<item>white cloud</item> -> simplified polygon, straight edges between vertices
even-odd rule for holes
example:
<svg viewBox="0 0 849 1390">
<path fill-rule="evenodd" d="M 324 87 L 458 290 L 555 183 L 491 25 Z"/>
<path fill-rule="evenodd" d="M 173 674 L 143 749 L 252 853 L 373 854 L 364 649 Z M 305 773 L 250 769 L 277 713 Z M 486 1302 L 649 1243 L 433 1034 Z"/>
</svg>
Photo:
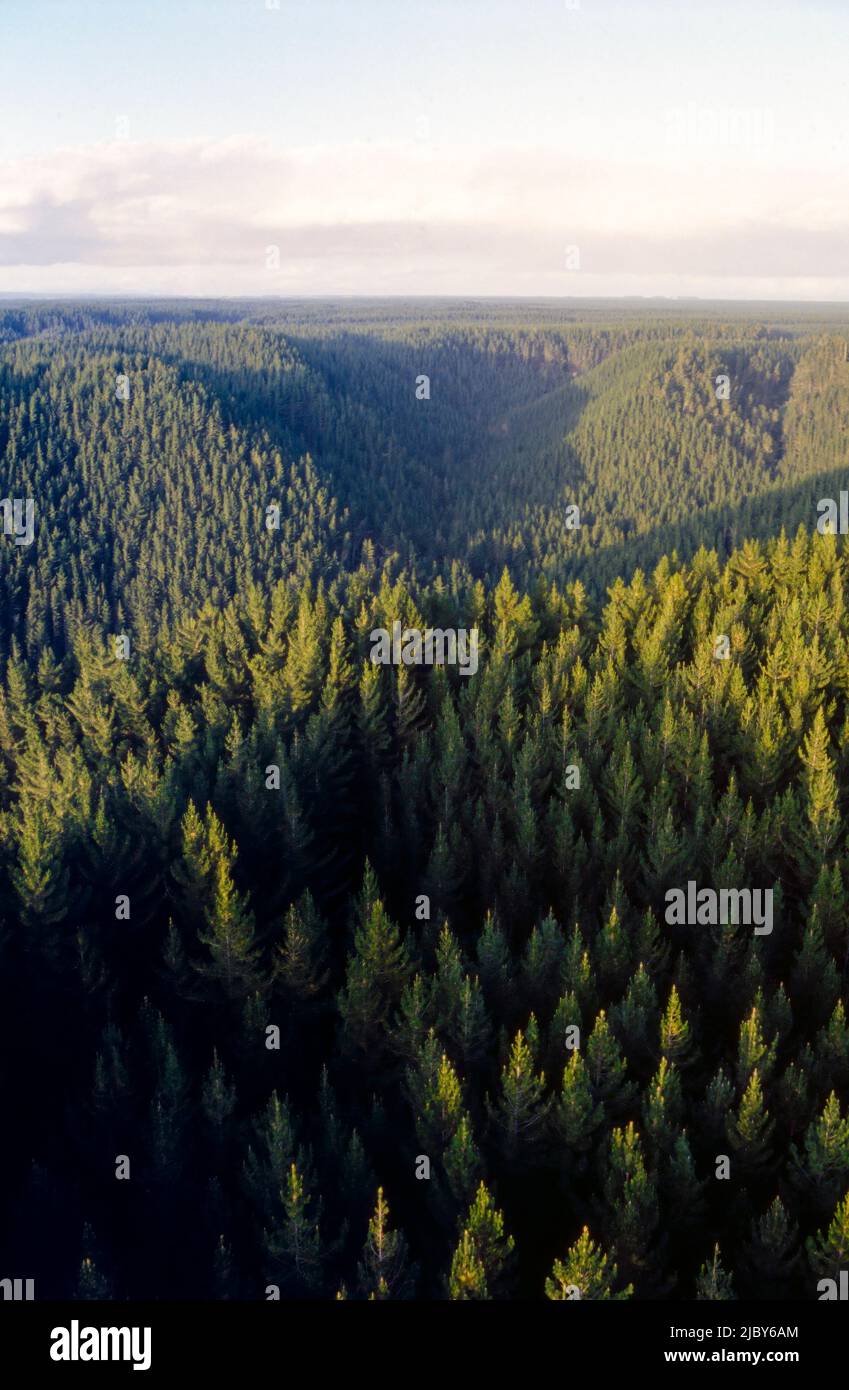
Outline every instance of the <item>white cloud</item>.
<svg viewBox="0 0 849 1390">
<path fill-rule="evenodd" d="M 849 193 L 814 169 L 783 170 L 711 159 L 685 145 L 641 162 L 589 161 L 546 147 L 448 148 L 417 141 L 279 150 L 255 138 L 139 144 L 119 142 L 57 151 L 0 165 L 0 289 L 9 291 L 222 294 L 416 293 L 529 294 L 703 294 L 742 297 L 849 298 L 849 267 L 846 263 Z M 579 247 L 580 271 L 567 270 L 566 246 Z M 279 246 L 280 269 L 266 269 L 266 247 Z"/>
</svg>

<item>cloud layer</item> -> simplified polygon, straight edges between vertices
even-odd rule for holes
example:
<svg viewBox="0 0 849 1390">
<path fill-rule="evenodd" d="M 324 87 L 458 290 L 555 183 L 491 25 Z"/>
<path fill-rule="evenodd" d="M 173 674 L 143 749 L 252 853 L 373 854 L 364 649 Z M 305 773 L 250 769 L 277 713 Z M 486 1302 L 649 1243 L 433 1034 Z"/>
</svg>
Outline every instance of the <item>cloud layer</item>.
<svg viewBox="0 0 849 1390">
<path fill-rule="evenodd" d="M 225 294 L 700 294 L 732 297 L 849 298 L 849 190 L 813 168 L 776 170 L 774 162 L 729 158 L 680 129 L 645 162 L 591 161 L 545 147 L 488 149 L 442 148 L 421 139 L 404 144 L 361 144 L 281 151 L 256 139 L 107 144 L 64 150 L 0 165 L 0 291 Z"/>
</svg>

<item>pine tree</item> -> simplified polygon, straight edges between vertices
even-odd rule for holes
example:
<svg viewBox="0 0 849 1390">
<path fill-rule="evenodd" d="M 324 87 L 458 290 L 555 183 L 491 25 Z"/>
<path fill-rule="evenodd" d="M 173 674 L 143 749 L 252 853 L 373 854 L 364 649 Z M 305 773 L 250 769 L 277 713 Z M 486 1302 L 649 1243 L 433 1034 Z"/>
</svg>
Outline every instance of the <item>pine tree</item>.
<svg viewBox="0 0 849 1390">
<path fill-rule="evenodd" d="M 846 1269 L 849 1258 L 849 1191 L 837 1205 L 831 1222 L 826 1232 L 819 1231 L 815 1237 L 810 1237 L 805 1244 L 811 1269 L 816 1279 L 825 1278 L 838 1279 L 841 1271 Z"/>
<path fill-rule="evenodd" d="M 20 904 L 21 915 L 25 925 L 32 929 L 48 927 L 60 922 L 66 917 L 69 909 L 69 873 L 64 861 L 60 837 L 55 823 L 42 807 L 30 804 L 29 808 L 22 812 L 18 833 L 18 858 L 11 874 L 12 883 Z M 52 935 L 46 941 L 53 940 Z"/>
<path fill-rule="evenodd" d="M 829 750 L 829 737 L 822 705 L 817 709 L 799 755 L 805 769 L 803 781 L 805 791 L 808 826 L 808 845 L 821 863 L 834 844 L 839 830 L 839 818 L 837 786 Z"/>
<path fill-rule="evenodd" d="M 349 957 L 346 983 L 338 999 L 347 1045 L 351 1050 L 374 1051 L 385 1037 L 392 1011 L 399 999 L 409 973 L 409 961 L 407 949 L 397 926 L 389 917 L 381 901 L 377 899 L 361 903 L 359 924 L 355 930 L 353 954 Z M 369 883 L 367 871 L 365 883 Z"/>
<path fill-rule="evenodd" d="M 587 1070 L 595 1098 L 603 1104 L 608 1114 L 615 1115 L 625 1109 L 633 1095 L 633 1087 L 627 1079 L 627 1065 L 620 1048 L 609 1027 L 605 1012 L 601 1010 L 596 1018 L 594 1027 L 587 1043 Z"/>
<path fill-rule="evenodd" d="M 433 990 L 436 1029 L 442 1035 L 447 1034 L 455 1025 L 464 976 L 462 956 L 457 942 L 447 922 L 443 921 L 436 948 L 436 971 Z"/>
<path fill-rule="evenodd" d="M 218 1143 L 222 1141 L 228 1122 L 236 1105 L 236 1089 L 228 1080 L 217 1050 L 213 1049 L 213 1061 L 205 1079 L 202 1090 L 202 1106 L 204 1114 Z"/>
<path fill-rule="evenodd" d="M 402 747 L 409 744 L 422 728 L 426 717 L 425 697 L 408 667 L 402 664 L 397 667 L 394 696 L 396 737 Z"/>
<path fill-rule="evenodd" d="M 450 1191 L 456 1203 L 461 1206 L 470 1202 L 481 1173 L 482 1165 L 481 1156 L 476 1144 L 469 1115 L 465 1112 L 460 1116 L 455 1129 L 444 1151 L 442 1162 Z"/>
<path fill-rule="evenodd" d="M 686 1133 L 681 1132 L 675 1139 L 666 1163 L 661 1185 L 661 1190 L 672 1231 L 677 1236 L 692 1229 L 700 1224 L 704 1217 L 706 1184 L 698 1180 L 691 1148 Z"/>
<path fill-rule="evenodd" d="M 317 1214 L 317 1207 L 294 1161 L 290 1166 L 285 1185 L 278 1194 L 278 1208 L 272 1230 L 265 1233 L 265 1246 L 271 1261 L 269 1272 L 272 1279 L 290 1296 L 300 1296 L 317 1292 L 321 1288 L 323 1253 Z"/>
<path fill-rule="evenodd" d="M 689 1025 L 684 1018 L 677 989 L 674 984 L 671 989 L 668 1004 L 661 1021 L 660 1036 L 660 1044 L 663 1055 L 668 1061 L 676 1063 L 679 1067 L 686 1064 L 689 1058 L 691 1047 L 691 1042 Z"/>
<path fill-rule="evenodd" d="M 545 1095 L 545 1076 L 535 1072 L 532 1054 L 522 1030 L 516 1033 L 508 1059 L 501 1072 L 499 1093 L 494 1103 L 487 1099 L 487 1109 L 493 1131 L 505 1161 L 511 1164 L 530 1161 L 544 1139 L 546 1119 L 552 1103 Z"/>
<path fill-rule="evenodd" d="M 720 1258 L 720 1246 L 715 1244 L 711 1261 L 701 1265 L 696 1285 L 696 1299 L 700 1301 L 727 1301 L 735 1299 L 732 1280 L 723 1267 Z"/>
<path fill-rule="evenodd" d="M 327 951 L 325 937 L 326 927 L 316 909 L 312 895 L 307 890 L 295 904 L 291 904 L 286 914 L 283 943 L 277 947 L 275 975 L 290 996 L 301 1003 L 311 1000 L 322 991 L 327 982 L 329 973 L 325 967 Z"/>
<path fill-rule="evenodd" d="M 849 1083 L 849 1033 L 843 1001 L 838 999 L 828 1023 L 819 1031 L 816 1041 L 817 1073 L 823 1084 L 843 1090 Z"/>
<path fill-rule="evenodd" d="M 584 1227 L 578 1240 L 572 1245 L 563 1261 L 555 1260 L 551 1277 L 545 1280 L 545 1293 L 547 1298 L 554 1301 L 624 1301 L 633 1296 L 633 1286 L 629 1284 L 618 1291 L 614 1291 L 618 1278 L 617 1266 L 591 1237 L 588 1228 Z"/>
<path fill-rule="evenodd" d="M 496 1207 L 485 1183 L 481 1181 L 470 1207 L 463 1231 L 471 1237 L 486 1283 L 488 1298 L 505 1297 L 508 1293 L 514 1265 L 515 1244 L 512 1236 L 505 1234 L 503 1214 Z"/>
<path fill-rule="evenodd" d="M 646 1134 L 654 1152 L 660 1155 L 666 1155 L 672 1146 L 675 1134 L 682 1115 L 683 1104 L 679 1074 L 674 1064 L 670 1064 L 664 1054 L 654 1076 L 649 1084 L 643 1100 L 643 1115 Z"/>
<path fill-rule="evenodd" d="M 110 1281 L 100 1270 L 96 1241 L 92 1227 L 87 1222 L 83 1228 L 82 1244 L 84 1253 L 81 1261 L 75 1296 L 81 1300 L 107 1300 L 113 1296 Z"/>
<path fill-rule="evenodd" d="M 774 1065 L 775 1057 L 775 1048 L 772 1044 L 768 1049 L 764 1040 L 759 1012 L 756 1006 L 741 1025 L 739 1038 L 736 1080 L 739 1088 L 744 1088 L 756 1068 L 762 1078 L 768 1079 Z"/>
<path fill-rule="evenodd" d="M 533 928 L 525 950 L 522 970 L 528 1008 L 547 1013 L 557 1003 L 565 944 L 561 928 L 550 914 L 540 925 Z"/>
<path fill-rule="evenodd" d="M 357 713 L 357 727 L 366 765 L 373 777 L 379 772 L 390 746 L 391 738 L 387 725 L 389 712 L 384 706 L 381 683 L 381 667 L 366 662 L 363 668 L 359 686 L 359 705 Z"/>
<path fill-rule="evenodd" d="M 419 1077 L 414 1078 L 411 1072 L 409 1088 L 412 1096 L 418 1096 L 416 1111 L 417 1132 L 424 1151 L 441 1153 L 455 1133 L 464 1113 L 461 1082 L 455 1069 L 444 1052 L 436 1059 L 436 1039 L 432 1032 L 422 1050 Z"/>
<path fill-rule="evenodd" d="M 482 986 L 487 1000 L 496 1011 L 500 1012 L 502 1006 L 506 1001 L 509 993 L 511 980 L 511 968 L 510 955 L 505 936 L 494 914 L 488 913 L 477 944 L 477 955 Z"/>
<path fill-rule="evenodd" d="M 291 1165 L 296 1156 L 296 1128 L 287 1100 L 281 1101 L 277 1092 L 273 1092 L 261 1117 L 253 1121 L 256 1146 L 249 1145 L 244 1166 L 244 1176 L 249 1191 L 264 1220 L 270 1220 L 275 1209 L 279 1193 L 283 1190 L 289 1179 Z M 301 1158 L 298 1164 L 302 1170 L 305 1164 Z"/>
<path fill-rule="evenodd" d="M 553 1111 L 553 1125 L 557 1136 L 572 1159 L 580 1159 L 589 1152 L 604 1116 L 603 1105 L 595 1103 L 586 1064 L 578 1051 L 574 1051 L 564 1071 L 562 1089 Z"/>
<path fill-rule="evenodd" d="M 405 1239 L 400 1232 L 392 1230 L 389 1223 L 389 1209 L 381 1186 L 378 1190 L 374 1212 L 369 1222 L 368 1232 L 358 1271 L 358 1282 L 361 1295 L 369 1301 L 405 1298 L 412 1296 L 413 1279 L 408 1263 Z"/>
<path fill-rule="evenodd" d="M 218 983 L 229 998 L 244 998 L 256 988 L 260 978 L 255 941 L 254 919 L 246 896 L 236 890 L 232 872 L 235 861 L 235 846 L 227 842 L 226 837 L 217 845 L 212 870 L 212 898 L 206 914 L 207 931 L 199 934 L 199 941 L 209 949 L 209 960 L 195 966 L 203 976 Z"/>
<path fill-rule="evenodd" d="M 612 1131 L 607 1158 L 604 1192 L 610 1240 L 624 1271 L 637 1273 L 645 1283 L 653 1273 L 653 1246 L 659 1222 L 658 1200 L 656 1184 L 646 1168 L 641 1142 L 632 1122 L 625 1129 L 617 1128 Z"/>
<path fill-rule="evenodd" d="M 832 1211 L 839 1196 L 849 1182 L 849 1116 L 843 1118 L 837 1094 L 832 1090 L 827 1099 L 821 1115 L 809 1125 L 805 1134 L 803 1153 L 793 1144 L 790 1150 L 790 1172 L 794 1181 L 809 1197 L 818 1212 Z"/>
<path fill-rule="evenodd" d="M 728 1117 L 726 1126 L 728 1139 L 732 1150 L 747 1176 L 759 1176 L 769 1168 L 772 1160 L 771 1142 L 774 1126 L 764 1105 L 760 1074 L 756 1068 L 752 1073 L 736 1112 L 732 1112 Z"/>
<path fill-rule="evenodd" d="M 448 1033 L 449 1040 L 453 1044 L 462 1065 L 468 1070 L 483 1060 L 488 1053 L 492 1037 L 492 1029 L 478 978 L 471 979 L 467 974 L 463 981 L 459 999 Z"/>
<path fill-rule="evenodd" d="M 216 848 L 223 848 L 223 829 L 217 819 L 210 815 L 206 826 L 193 801 L 190 801 L 181 822 L 182 848 L 181 858 L 171 871 L 178 886 L 182 900 L 189 915 L 196 923 L 201 920 L 212 896 L 213 872 L 213 854 L 210 838 L 214 836 Z"/>
<path fill-rule="evenodd" d="M 143 1020 L 146 1026 L 155 1080 L 155 1085 L 149 1109 L 149 1138 L 148 1145 L 153 1175 L 161 1190 L 172 1188 L 181 1174 L 185 1161 L 185 1136 L 189 1118 L 189 1083 L 174 1044 L 172 1031 L 163 1016 L 145 1004 L 143 1008 Z"/>
<path fill-rule="evenodd" d="M 753 1297 L 773 1299 L 790 1296 L 792 1278 L 799 1258 L 798 1230 L 780 1199 L 776 1197 L 763 1216 L 753 1221 L 751 1238 L 745 1249 L 744 1257 Z"/>
<path fill-rule="evenodd" d="M 432 1024 L 433 1014 L 433 983 L 422 974 L 416 974 L 403 990 L 392 1036 L 392 1047 L 399 1057 L 408 1063 L 414 1061 L 419 1055 Z"/>
<path fill-rule="evenodd" d="M 804 1008 L 806 1016 L 818 1024 L 824 1021 L 839 1000 L 839 978 L 833 960 L 825 944 L 823 927 L 818 912 L 814 911 L 807 923 L 791 977 L 792 997 L 796 1008 Z"/>
<path fill-rule="evenodd" d="M 486 1282 L 485 1271 L 473 1237 L 469 1230 L 464 1230 L 453 1256 L 448 1281 L 448 1294 L 452 1301 L 486 1300 L 490 1297 Z"/>
<path fill-rule="evenodd" d="M 623 1000 L 611 1009 L 611 1024 L 627 1055 L 635 1067 L 648 1063 L 653 1053 L 653 1040 L 656 1035 L 658 1023 L 657 1012 L 657 993 L 645 966 L 641 963 L 632 977 Z"/>
</svg>

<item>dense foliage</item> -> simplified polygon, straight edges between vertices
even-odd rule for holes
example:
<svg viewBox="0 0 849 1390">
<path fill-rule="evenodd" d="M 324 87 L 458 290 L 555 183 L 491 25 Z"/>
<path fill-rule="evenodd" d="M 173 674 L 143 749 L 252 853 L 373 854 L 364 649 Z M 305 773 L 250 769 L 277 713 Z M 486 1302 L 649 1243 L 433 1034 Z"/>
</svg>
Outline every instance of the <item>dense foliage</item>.
<svg viewBox="0 0 849 1390">
<path fill-rule="evenodd" d="M 34 544 L 1 546 L 0 688 L 0 1095 L 10 1124 L 0 1159 L 0 1246 L 8 1271 L 38 1278 L 38 1296 L 260 1298 L 275 1284 L 283 1297 L 590 1298 L 809 1298 L 849 1260 L 849 849 L 843 819 L 849 787 L 849 556 L 843 538 L 816 533 L 817 499 L 837 495 L 849 408 L 846 325 L 832 319 L 538 312 L 509 307 L 382 309 L 106 305 L 17 307 L 0 313 L 0 447 L 4 495 L 36 500 Z M 398 619 L 406 626 L 479 628 L 479 670 L 373 665 L 369 633 Z M 703 887 L 774 889 L 775 927 L 668 925 L 664 893 L 691 880 Z"/>
</svg>

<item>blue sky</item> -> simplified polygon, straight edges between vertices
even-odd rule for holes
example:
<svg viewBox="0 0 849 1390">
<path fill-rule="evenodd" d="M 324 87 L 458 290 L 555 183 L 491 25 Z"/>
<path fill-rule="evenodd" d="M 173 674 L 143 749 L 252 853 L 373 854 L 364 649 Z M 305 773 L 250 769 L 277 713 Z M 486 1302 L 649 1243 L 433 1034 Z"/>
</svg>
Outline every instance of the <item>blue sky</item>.
<svg viewBox="0 0 849 1390">
<path fill-rule="evenodd" d="M 708 294 L 736 297 L 849 298 L 847 165 L 849 161 L 849 3 L 663 0 L 431 0 L 279 0 L 279 10 L 250 0 L 0 0 L 0 290 L 196 293 Z"/>
</svg>

